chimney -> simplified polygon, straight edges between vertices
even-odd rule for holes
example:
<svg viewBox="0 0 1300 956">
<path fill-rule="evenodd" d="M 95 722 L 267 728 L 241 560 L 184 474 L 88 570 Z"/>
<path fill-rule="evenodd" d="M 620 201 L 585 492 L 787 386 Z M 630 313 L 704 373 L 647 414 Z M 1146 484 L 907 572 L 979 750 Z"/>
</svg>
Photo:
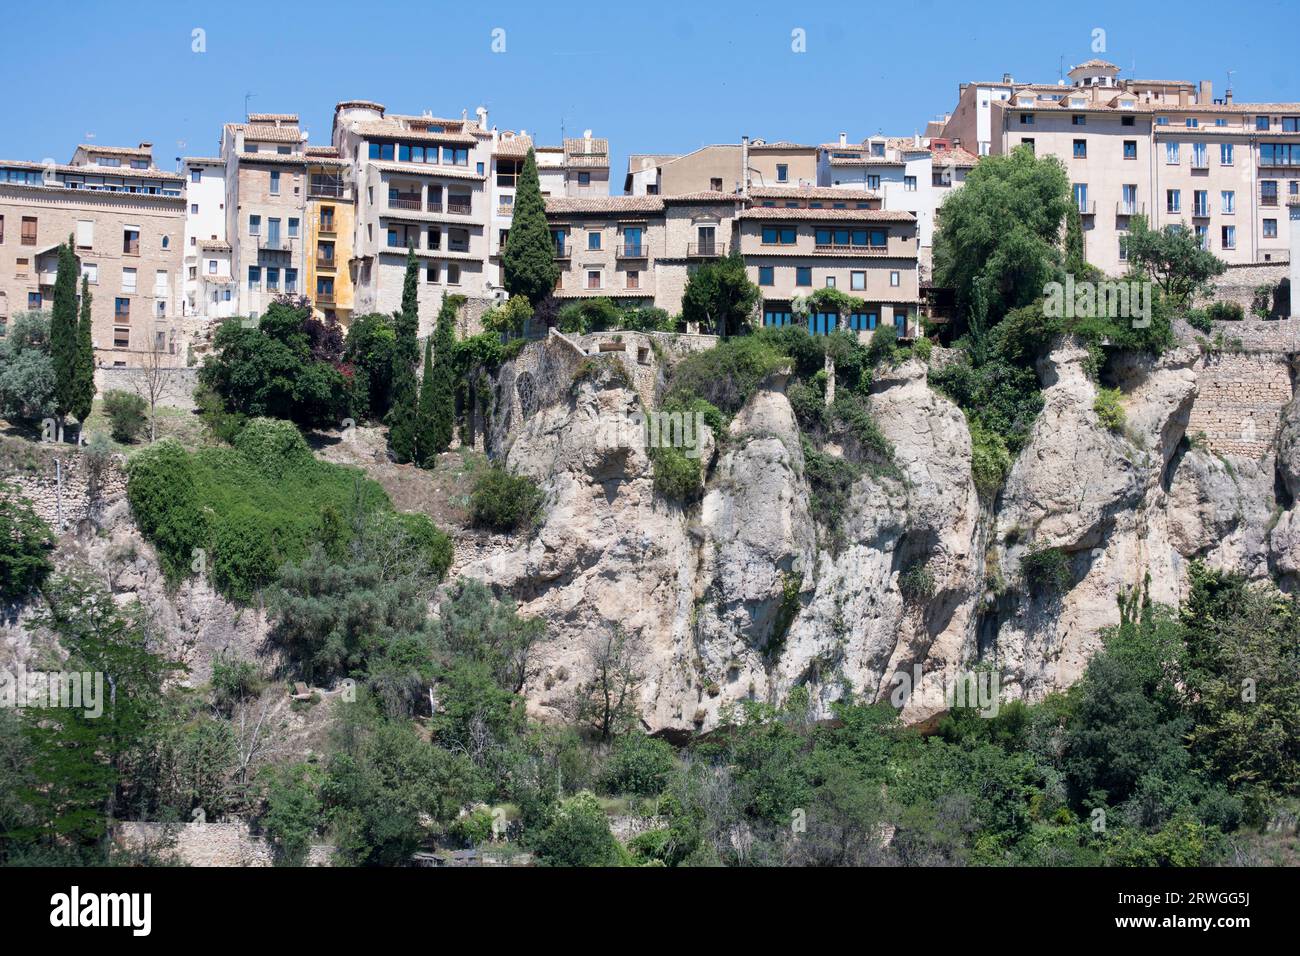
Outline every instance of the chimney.
<svg viewBox="0 0 1300 956">
<path fill-rule="evenodd" d="M 1002 79 L 1002 83 L 1009 85 L 1014 83 L 1013 75 L 1008 72 L 1004 72 Z"/>
<path fill-rule="evenodd" d="M 741 139 L 741 195 L 747 197 L 749 190 L 749 136 L 743 135 Z"/>
<path fill-rule="evenodd" d="M 1203 80 L 1199 82 L 1198 101 L 1198 105 L 1206 106 L 1213 105 L 1212 82 L 1207 80 Z"/>
<path fill-rule="evenodd" d="M 488 111 L 485 106 L 478 106 L 475 111 L 480 128 L 487 129 Z"/>
<path fill-rule="evenodd" d="M 847 143 L 847 133 L 842 130 L 839 134 L 839 146 L 845 147 Z"/>
<path fill-rule="evenodd" d="M 1231 88 L 1227 88 L 1225 91 L 1224 100 L 1224 105 L 1232 105 L 1233 101 L 1233 92 Z"/>
<path fill-rule="evenodd" d="M 1189 105 L 1190 94 L 1187 87 L 1180 87 L 1178 93 L 1178 105 L 1181 107 L 1185 107 Z"/>
</svg>

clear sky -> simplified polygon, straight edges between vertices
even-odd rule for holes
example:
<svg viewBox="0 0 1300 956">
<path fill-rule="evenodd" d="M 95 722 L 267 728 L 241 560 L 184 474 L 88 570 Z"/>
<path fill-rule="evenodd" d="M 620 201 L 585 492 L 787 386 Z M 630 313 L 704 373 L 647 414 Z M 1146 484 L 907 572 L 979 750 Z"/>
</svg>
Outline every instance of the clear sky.
<svg viewBox="0 0 1300 956">
<path fill-rule="evenodd" d="M 151 140 L 160 166 L 174 169 L 174 156 L 216 154 L 221 123 L 242 120 L 246 101 L 253 112 L 298 112 L 313 144 L 328 144 L 334 102 L 350 97 L 377 100 L 396 112 L 458 116 L 483 104 L 493 125 L 526 130 L 548 145 L 589 128 L 612 141 L 612 190 L 620 193 L 628 152 L 685 152 L 709 142 L 737 141 L 740 135 L 814 143 L 832 140 L 843 129 L 855 140 L 874 133 L 909 135 L 954 106 L 961 81 L 998 79 L 1006 71 L 1025 81 L 1055 82 L 1064 66 L 1102 55 L 1138 78 L 1209 79 L 1220 96 L 1230 69 L 1238 101 L 1300 101 L 1297 0 L 1041 2 L 902 0 L 894 3 L 637 0 L 460 0 L 317 2 L 221 0 L 8 2 L 0 23 L 0 84 L 8 91 L 0 133 L 0 158 L 67 161 L 78 142 L 125 146 Z M 1094 53 L 1094 30 L 1104 30 L 1105 53 Z M 205 52 L 194 52 L 194 30 L 204 30 Z M 795 52 L 795 30 L 803 30 L 805 52 Z"/>
</svg>

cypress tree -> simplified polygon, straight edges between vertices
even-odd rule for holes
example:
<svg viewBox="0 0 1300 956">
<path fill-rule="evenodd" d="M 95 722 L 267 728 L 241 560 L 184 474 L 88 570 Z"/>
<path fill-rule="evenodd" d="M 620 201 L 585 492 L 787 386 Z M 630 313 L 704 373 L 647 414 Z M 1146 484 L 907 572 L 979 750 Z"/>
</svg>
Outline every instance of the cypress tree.
<svg viewBox="0 0 1300 956">
<path fill-rule="evenodd" d="M 517 185 L 511 227 L 501 256 L 506 288 L 511 295 L 523 295 L 535 307 L 553 292 L 559 273 L 555 260 L 555 251 L 545 211 L 545 202 L 541 192 L 534 152 L 530 147 Z"/>
<path fill-rule="evenodd" d="M 418 264 L 414 251 L 410 249 L 405 273 L 401 309 L 395 316 L 396 341 L 392 356 L 392 389 L 393 403 L 388 416 L 390 446 L 398 462 L 403 463 L 417 461 L 418 401 L 416 370 L 419 359 L 418 330 L 419 323 L 418 304 Z"/>
<path fill-rule="evenodd" d="M 91 309 L 92 297 L 89 288 L 87 277 L 83 276 L 81 286 L 80 317 L 77 330 L 77 347 L 73 394 L 73 403 L 69 410 L 83 425 L 91 410 L 95 393 Z"/>
<path fill-rule="evenodd" d="M 435 394 L 434 377 L 433 336 L 429 336 L 425 342 L 423 375 L 419 394 L 416 435 L 417 456 L 416 461 L 421 467 L 429 468 L 433 467 L 438 452 L 444 449 L 437 448 L 437 429 L 435 421 L 436 415 L 434 398 Z"/>
<path fill-rule="evenodd" d="M 422 449 L 422 454 L 431 461 L 431 457 L 449 448 L 453 436 L 455 412 L 455 376 L 454 361 L 456 313 L 459 297 L 449 297 L 444 299 L 439 313 L 433 341 L 433 372 L 426 377 L 426 385 L 432 393 L 429 400 L 431 444 Z"/>
<path fill-rule="evenodd" d="M 1065 246 L 1066 271 L 1074 275 L 1078 279 L 1086 278 L 1087 268 L 1084 247 L 1084 239 L 1081 215 L 1076 205 L 1067 212 L 1066 223 Z"/>
<path fill-rule="evenodd" d="M 55 375 L 56 414 L 60 421 L 60 432 L 63 418 L 73 412 L 76 401 L 76 385 L 78 358 L 77 276 L 79 267 L 70 236 L 68 242 L 58 247 L 58 264 L 54 290 L 53 311 L 50 329 L 51 357 Z"/>
</svg>

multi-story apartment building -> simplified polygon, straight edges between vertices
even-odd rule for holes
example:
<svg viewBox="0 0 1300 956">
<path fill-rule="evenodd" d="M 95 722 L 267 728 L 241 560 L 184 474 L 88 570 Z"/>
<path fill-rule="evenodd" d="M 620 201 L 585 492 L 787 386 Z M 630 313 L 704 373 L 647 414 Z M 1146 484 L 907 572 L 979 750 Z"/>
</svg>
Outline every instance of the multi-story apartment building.
<svg viewBox="0 0 1300 956">
<path fill-rule="evenodd" d="M 306 138 L 299 128 L 297 114 L 250 114 L 244 124 L 225 124 L 220 151 L 225 167 L 227 237 L 237 280 L 237 314 L 257 317 L 280 294 L 302 294 L 305 260 L 303 224 L 306 213 Z"/>
<path fill-rule="evenodd" d="M 760 139 L 750 140 L 746 137 L 741 143 L 709 145 L 683 155 L 637 154 L 629 157 L 624 192 L 628 195 L 655 195 L 670 196 L 707 192 L 741 193 L 749 186 L 808 186 L 817 184 L 817 148 L 783 141 L 770 143 Z M 749 174 L 742 176 L 742 169 L 747 169 Z"/>
<path fill-rule="evenodd" d="M 185 185 L 186 214 L 182 266 L 184 275 L 182 313 L 188 319 L 219 319 L 235 315 L 239 306 L 230 245 L 226 238 L 226 164 L 221 158 L 185 157 L 182 162 Z"/>
<path fill-rule="evenodd" d="M 91 293 L 92 336 L 99 364 L 121 366 L 138 365 L 144 352 L 177 350 L 177 319 L 181 311 L 181 254 L 186 218 L 182 176 L 157 169 L 149 142 L 134 148 L 79 145 L 69 163 L 0 161 L 0 331 L 14 312 L 51 308 L 59 244 L 72 239 Z"/>
<path fill-rule="evenodd" d="M 445 294 L 462 293 L 480 309 L 496 299 L 496 284 L 489 271 L 490 227 L 488 172 L 492 163 L 493 135 L 475 120 L 389 114 L 381 104 L 364 101 L 343 101 L 334 108 L 333 143 L 341 159 L 349 161 L 356 200 L 356 226 L 353 241 L 355 296 L 354 309 L 361 312 L 392 312 L 400 307 L 408 250 L 413 250 L 421 263 L 420 293 L 421 336 L 430 332 Z"/>
<path fill-rule="evenodd" d="M 862 313 L 840 317 L 820 313 L 808 318 L 811 332 L 822 335 L 839 325 L 868 333 L 886 322 L 909 334 L 916 330 L 907 320 L 916 314 L 919 294 L 916 216 L 908 212 L 881 210 L 879 198 L 831 188 L 805 187 L 753 187 L 748 197 L 711 190 L 674 196 L 628 196 L 597 199 L 548 199 L 547 207 L 561 273 L 556 295 L 568 299 L 607 297 L 626 305 L 654 305 L 677 314 L 690 273 L 697 264 L 740 250 L 751 278 L 763 292 L 763 324 L 784 325 L 793 321 L 795 300 L 822 288 L 835 288 L 864 301 Z"/>
<path fill-rule="evenodd" d="M 306 293 L 312 301 L 315 316 L 326 321 L 335 320 L 346 327 L 350 322 L 354 305 L 354 287 L 351 272 L 356 225 L 354 182 L 349 173 L 349 164 L 340 157 L 335 147 L 307 147 L 306 266 Z"/>
<path fill-rule="evenodd" d="M 1210 82 L 1121 79 L 1119 67 L 1101 60 L 1091 60 L 1069 70 L 1070 85 L 1014 84 L 966 84 L 960 90 L 958 106 L 944 127 L 945 137 L 955 143 L 978 140 L 981 150 L 996 155 L 1024 145 L 1041 155 L 1054 155 L 1064 163 L 1084 226 L 1086 256 L 1091 263 L 1114 275 L 1125 270 L 1124 238 L 1134 215 L 1145 214 L 1153 226 L 1177 225 L 1196 231 L 1206 248 L 1233 265 L 1286 259 L 1286 202 L 1300 191 L 1300 103 L 1234 103 L 1231 92 L 1215 100 Z"/>
<path fill-rule="evenodd" d="M 608 139 L 592 137 L 592 130 L 585 130 L 582 138 L 564 138 L 562 147 L 563 195 L 571 197 L 596 197 L 609 195 L 610 165 Z"/>
</svg>

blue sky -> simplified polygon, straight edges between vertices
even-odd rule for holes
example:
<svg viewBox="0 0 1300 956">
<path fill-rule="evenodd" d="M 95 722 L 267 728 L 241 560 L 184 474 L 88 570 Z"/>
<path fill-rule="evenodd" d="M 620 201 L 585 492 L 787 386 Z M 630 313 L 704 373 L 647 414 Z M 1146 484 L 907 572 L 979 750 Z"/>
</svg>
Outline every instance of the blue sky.
<svg viewBox="0 0 1300 956">
<path fill-rule="evenodd" d="M 599 2 L 536 0 L 526 3 L 369 0 L 359 3 L 214 2 L 137 0 L 120 4 L 69 0 L 57 5 L 8 3 L 0 43 L 0 83 L 9 90 L 0 137 L 0 158 L 66 160 L 80 141 L 119 146 L 152 140 L 159 165 L 171 169 L 175 155 L 214 155 L 222 122 L 243 119 L 246 93 L 251 111 L 298 112 L 314 144 L 328 144 L 333 104 L 343 98 L 377 99 L 395 112 L 455 115 L 485 104 L 495 125 L 532 132 L 544 144 L 589 128 L 612 141 L 614 191 L 620 191 L 628 152 L 680 152 L 742 135 L 818 144 L 844 130 L 855 140 L 872 133 L 909 134 L 955 104 L 959 82 L 1012 74 L 1018 79 L 1055 83 L 1060 67 L 1092 57 L 1093 29 L 1105 29 L 1106 57 L 1141 78 L 1211 79 L 1219 96 L 1232 69 L 1237 100 L 1300 100 L 1300 70 L 1295 65 L 1296 0 L 1181 1 L 1173 5 L 1137 2 L 1009 3 L 998 0 L 903 0 L 899 3 L 801 2 Z M 192 30 L 205 30 L 206 53 L 192 52 Z M 792 30 L 805 30 L 806 53 L 792 52 Z M 505 53 L 492 52 L 493 29 L 504 29 Z"/>
</svg>

